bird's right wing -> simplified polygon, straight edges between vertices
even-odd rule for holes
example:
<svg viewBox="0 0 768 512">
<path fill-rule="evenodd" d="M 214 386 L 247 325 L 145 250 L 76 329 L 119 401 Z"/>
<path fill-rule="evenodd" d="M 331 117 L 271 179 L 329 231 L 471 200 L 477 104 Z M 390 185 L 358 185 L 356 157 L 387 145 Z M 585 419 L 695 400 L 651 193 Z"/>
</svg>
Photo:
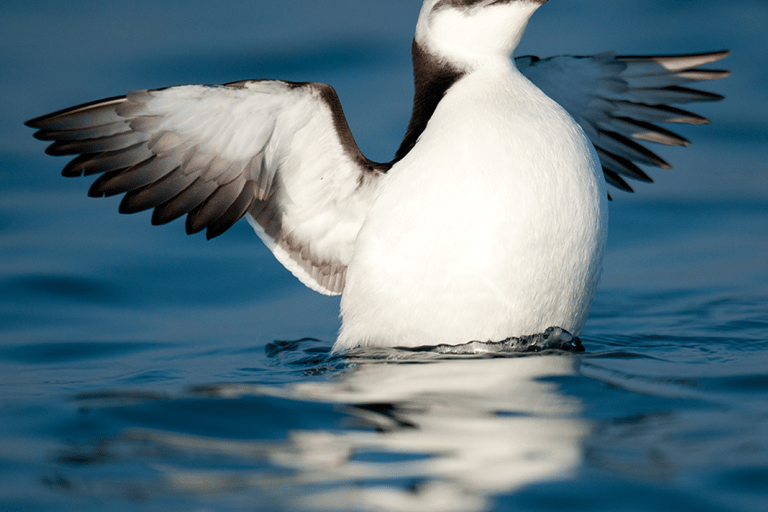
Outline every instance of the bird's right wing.
<svg viewBox="0 0 768 512">
<path fill-rule="evenodd" d="M 79 155 L 63 169 L 65 177 L 101 173 L 88 194 L 96 197 L 125 194 L 119 209 L 123 214 L 153 209 L 152 224 L 162 224 L 187 214 L 186 231 L 191 234 L 206 229 L 208 238 L 217 237 L 245 215 L 281 263 L 306 285 L 323 294 L 341 294 L 358 233 L 381 177 L 389 166 L 365 159 L 354 142 L 334 89 L 326 84 L 252 80 L 217 86 L 194 85 L 133 92 L 127 95 L 78 106 L 28 121 L 26 125 L 39 129 L 35 137 L 53 142 L 46 151 L 52 155 Z"/>
<path fill-rule="evenodd" d="M 698 67 L 725 58 L 730 52 L 720 51 L 700 54 L 657 56 L 617 56 L 610 52 L 592 56 L 558 56 L 544 59 L 528 56 L 517 58 L 515 62 L 519 70 L 547 95 L 562 106 L 582 127 L 596 149 L 608 183 L 622 190 L 633 191 L 625 178 L 649 182 L 653 180 L 636 164 L 667 168 L 671 166 L 642 144 L 648 142 L 669 145 L 688 146 L 689 142 L 678 135 L 657 125 L 663 123 L 705 124 L 709 120 L 671 105 L 723 99 L 720 95 L 686 87 L 688 83 L 722 78 L 729 75 L 729 71 L 704 69 Z"/>
</svg>

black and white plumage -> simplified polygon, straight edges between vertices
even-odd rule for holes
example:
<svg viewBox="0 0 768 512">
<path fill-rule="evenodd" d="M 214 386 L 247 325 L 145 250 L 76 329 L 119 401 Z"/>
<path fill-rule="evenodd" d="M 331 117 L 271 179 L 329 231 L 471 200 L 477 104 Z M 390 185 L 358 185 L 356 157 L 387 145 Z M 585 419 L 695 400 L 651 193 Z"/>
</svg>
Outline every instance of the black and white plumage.
<svg viewBox="0 0 768 512">
<path fill-rule="evenodd" d="M 152 222 L 160 225 L 186 215 L 186 232 L 219 236 L 244 215 L 281 263 L 311 289 L 330 295 L 342 293 L 342 328 L 336 348 L 364 345 L 422 345 L 484 341 L 535 333 L 555 324 L 577 334 L 582 330 L 596 286 L 605 242 L 607 215 L 605 182 L 631 192 L 628 180 L 651 181 L 639 165 L 670 167 L 643 143 L 687 145 L 687 141 L 657 123 L 706 123 L 707 119 L 669 105 L 718 99 L 722 96 L 687 88 L 686 83 L 725 77 L 728 72 L 698 68 L 725 57 L 728 52 L 667 56 L 625 57 L 607 53 L 589 57 L 510 58 L 531 16 L 545 0 L 424 0 L 413 45 L 415 88 L 413 116 L 393 161 L 377 164 L 361 154 L 349 129 L 335 91 L 330 85 L 253 79 L 219 86 L 182 86 L 132 93 L 67 109 L 29 121 L 39 139 L 53 141 L 46 151 L 52 155 L 78 155 L 63 171 L 65 176 L 101 174 L 88 193 L 95 197 L 125 194 L 119 210 L 126 214 L 154 208 Z"/>
</svg>

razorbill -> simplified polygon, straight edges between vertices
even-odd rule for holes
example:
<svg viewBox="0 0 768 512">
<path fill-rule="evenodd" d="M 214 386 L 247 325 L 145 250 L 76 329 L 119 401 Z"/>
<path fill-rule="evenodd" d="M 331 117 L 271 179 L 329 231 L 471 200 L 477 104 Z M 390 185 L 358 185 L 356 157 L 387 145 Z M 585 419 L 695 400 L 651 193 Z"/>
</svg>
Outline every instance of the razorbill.
<svg viewBox="0 0 768 512">
<path fill-rule="evenodd" d="M 628 57 L 605 53 L 593 56 L 511 57 L 531 16 L 547 0 L 424 0 L 412 47 L 415 89 L 412 117 L 400 146 L 391 162 L 375 163 L 361 154 L 349 129 L 336 92 L 328 84 L 249 79 L 220 86 L 193 85 L 138 91 L 64 110 L 28 121 L 38 139 L 54 141 L 46 150 L 51 155 L 79 155 L 64 168 L 64 176 L 101 174 L 88 191 L 94 197 L 124 194 L 119 211 L 126 214 L 154 208 L 152 224 L 163 224 L 185 215 L 187 233 L 206 230 L 208 238 L 218 236 L 244 216 L 282 264 L 309 288 L 327 295 L 341 294 L 341 326 L 335 350 L 360 346 L 418 346 L 500 340 L 542 332 L 554 325 L 578 335 L 584 326 L 598 282 L 608 226 L 608 184 L 631 192 L 626 179 L 652 181 L 637 164 L 669 168 L 668 164 L 640 143 L 644 141 L 687 146 L 688 141 L 654 123 L 706 123 L 706 119 L 668 104 L 715 100 L 723 97 L 680 85 L 724 77 L 728 72 L 698 68 L 727 56 L 727 51 L 690 55 Z"/>
</svg>

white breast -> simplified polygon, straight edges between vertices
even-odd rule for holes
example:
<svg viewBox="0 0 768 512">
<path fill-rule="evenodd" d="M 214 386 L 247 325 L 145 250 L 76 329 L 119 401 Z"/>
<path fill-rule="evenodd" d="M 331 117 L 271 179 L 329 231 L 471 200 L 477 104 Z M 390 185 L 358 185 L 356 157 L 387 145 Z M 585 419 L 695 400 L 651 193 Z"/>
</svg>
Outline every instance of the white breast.
<svg viewBox="0 0 768 512">
<path fill-rule="evenodd" d="M 364 345 L 414 346 L 503 340 L 508 337 L 543 332 L 548 326 L 560 326 L 577 335 L 583 328 L 598 279 L 607 230 L 606 186 L 593 148 L 571 116 L 532 85 L 506 59 L 488 64 L 463 78 L 448 91 L 414 149 L 390 171 L 358 237 L 342 301 L 343 324 L 336 348 Z"/>
</svg>

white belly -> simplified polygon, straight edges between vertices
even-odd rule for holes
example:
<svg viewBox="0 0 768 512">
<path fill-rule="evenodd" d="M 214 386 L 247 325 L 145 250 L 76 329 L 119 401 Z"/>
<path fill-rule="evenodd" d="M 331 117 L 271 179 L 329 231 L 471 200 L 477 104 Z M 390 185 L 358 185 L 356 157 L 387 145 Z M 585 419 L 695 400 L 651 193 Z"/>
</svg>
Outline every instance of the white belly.
<svg viewBox="0 0 768 512">
<path fill-rule="evenodd" d="M 464 98 L 460 108 L 473 112 L 470 117 L 451 116 L 451 103 L 444 100 L 416 147 L 390 171 L 358 237 L 342 301 L 343 324 L 336 348 L 347 348 L 359 345 L 415 346 L 503 340 L 508 337 L 542 332 L 549 326 L 559 326 L 577 335 L 584 326 L 598 280 L 607 227 L 605 184 L 591 145 L 573 120 L 558 107 L 545 101 L 533 118 L 521 117 L 519 106 L 511 105 L 509 114 L 520 122 L 511 124 L 499 102 L 487 113 Z"/>
</svg>

